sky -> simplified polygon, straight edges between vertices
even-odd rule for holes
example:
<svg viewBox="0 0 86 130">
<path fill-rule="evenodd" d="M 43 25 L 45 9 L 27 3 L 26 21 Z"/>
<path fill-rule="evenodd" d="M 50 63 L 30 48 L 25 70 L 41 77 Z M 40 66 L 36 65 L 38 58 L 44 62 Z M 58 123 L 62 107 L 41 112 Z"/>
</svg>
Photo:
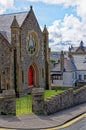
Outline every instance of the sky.
<svg viewBox="0 0 86 130">
<path fill-rule="evenodd" d="M 83 41 L 85 46 L 86 46 L 86 9 L 85 4 L 86 6 L 86 0 L 0 0 L 0 14 L 5 14 L 18 12 L 29 11 L 30 9 L 30 5 L 34 6 L 33 7 L 33 9 L 38 21 L 41 28 L 42 30 L 45 24 L 46 25 L 49 33 L 49 47 L 50 47 L 52 51 L 57 51 L 66 50 L 64 51 L 68 50 L 69 46 L 79 46 L 81 40 Z"/>
</svg>

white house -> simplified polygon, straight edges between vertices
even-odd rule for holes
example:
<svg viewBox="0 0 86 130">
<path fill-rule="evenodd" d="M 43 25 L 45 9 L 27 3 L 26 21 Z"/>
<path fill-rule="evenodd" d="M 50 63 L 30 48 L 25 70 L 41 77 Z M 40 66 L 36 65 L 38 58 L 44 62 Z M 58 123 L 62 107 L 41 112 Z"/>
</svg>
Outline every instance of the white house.
<svg viewBox="0 0 86 130">
<path fill-rule="evenodd" d="M 52 84 L 57 84 L 61 86 L 72 87 L 74 87 L 77 82 L 86 82 L 86 47 L 83 46 L 83 42 L 81 40 L 80 45 L 79 47 L 72 47 L 74 46 L 69 47 L 69 52 L 65 54 L 65 53 L 62 52 L 64 51 L 61 52 L 60 59 L 59 58 L 57 65 L 56 63 L 54 69 L 51 70 L 51 80 Z"/>
</svg>

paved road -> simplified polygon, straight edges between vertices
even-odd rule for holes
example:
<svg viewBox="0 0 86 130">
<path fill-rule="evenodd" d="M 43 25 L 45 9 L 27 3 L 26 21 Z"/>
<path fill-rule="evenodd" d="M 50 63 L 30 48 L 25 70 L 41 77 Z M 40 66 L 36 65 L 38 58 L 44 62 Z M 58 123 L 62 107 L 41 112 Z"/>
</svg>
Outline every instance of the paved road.
<svg viewBox="0 0 86 130">
<path fill-rule="evenodd" d="M 59 129 L 62 130 L 86 130 L 86 117 L 82 119 L 75 123 L 70 126 L 63 129 Z"/>
</svg>

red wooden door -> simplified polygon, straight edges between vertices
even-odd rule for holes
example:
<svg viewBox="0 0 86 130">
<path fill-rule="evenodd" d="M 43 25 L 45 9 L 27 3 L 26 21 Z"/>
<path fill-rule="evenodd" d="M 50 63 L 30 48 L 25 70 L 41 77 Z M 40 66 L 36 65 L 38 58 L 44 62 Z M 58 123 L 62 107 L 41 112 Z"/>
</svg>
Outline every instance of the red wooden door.
<svg viewBox="0 0 86 130">
<path fill-rule="evenodd" d="M 28 71 L 28 86 L 32 86 L 33 84 L 33 68 L 31 66 Z"/>
</svg>

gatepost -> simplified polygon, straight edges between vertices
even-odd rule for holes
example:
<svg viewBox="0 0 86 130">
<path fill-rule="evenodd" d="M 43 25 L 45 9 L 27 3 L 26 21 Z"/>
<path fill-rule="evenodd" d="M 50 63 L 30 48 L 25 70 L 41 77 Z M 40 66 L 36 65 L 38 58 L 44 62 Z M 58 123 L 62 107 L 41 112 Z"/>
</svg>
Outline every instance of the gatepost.
<svg viewBox="0 0 86 130">
<path fill-rule="evenodd" d="M 42 88 L 33 88 L 32 93 L 32 112 L 39 115 L 42 114 L 44 114 L 44 89 Z"/>
<path fill-rule="evenodd" d="M 16 104 L 15 91 L 12 89 L 8 90 L 4 90 L 0 97 L 0 114 L 4 114 L 7 115 L 11 114 L 12 115 L 16 115 Z"/>
</svg>

